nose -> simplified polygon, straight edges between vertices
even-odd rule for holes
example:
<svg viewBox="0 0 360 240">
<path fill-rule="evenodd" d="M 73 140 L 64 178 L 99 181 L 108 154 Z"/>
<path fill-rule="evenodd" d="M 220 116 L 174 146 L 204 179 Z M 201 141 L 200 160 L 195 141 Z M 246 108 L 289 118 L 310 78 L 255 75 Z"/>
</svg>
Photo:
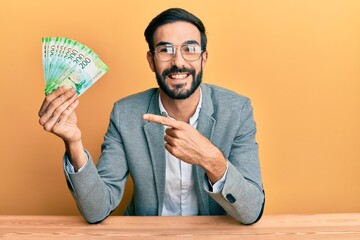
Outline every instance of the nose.
<svg viewBox="0 0 360 240">
<path fill-rule="evenodd" d="M 182 55 L 181 52 L 180 47 L 177 47 L 175 51 L 175 54 L 172 60 L 171 59 L 172 66 L 176 66 L 180 68 L 184 66 L 185 64 L 185 60 Z"/>
</svg>

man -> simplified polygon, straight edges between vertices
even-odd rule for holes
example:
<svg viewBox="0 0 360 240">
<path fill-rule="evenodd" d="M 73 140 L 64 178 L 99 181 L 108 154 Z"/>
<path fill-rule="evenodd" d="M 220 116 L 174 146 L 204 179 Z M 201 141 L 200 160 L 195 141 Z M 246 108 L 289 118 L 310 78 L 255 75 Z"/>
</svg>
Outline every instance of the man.
<svg viewBox="0 0 360 240">
<path fill-rule="evenodd" d="M 249 99 L 225 89 L 202 83 L 202 73 L 207 59 L 205 27 L 197 17 L 182 9 L 175 8 L 166 10 L 153 19 L 145 31 L 145 36 L 149 46 L 147 57 L 151 70 L 155 73 L 160 89 L 152 89 L 127 97 L 116 102 L 111 114 L 109 128 L 105 135 L 100 159 L 96 168 L 89 153 L 83 147 L 74 109 L 79 105 L 74 89 L 59 88 L 46 97 L 39 112 L 40 122 L 44 129 L 55 134 L 64 140 L 66 151 L 64 165 L 67 181 L 80 211 L 87 221 L 91 223 L 102 221 L 115 209 L 121 200 L 128 175 L 131 174 L 134 182 L 133 196 L 125 215 L 220 215 L 229 214 L 244 224 L 252 224 L 261 218 L 264 204 L 264 197 L 258 157 L 258 147 L 255 141 L 256 128 Z"/>
</svg>

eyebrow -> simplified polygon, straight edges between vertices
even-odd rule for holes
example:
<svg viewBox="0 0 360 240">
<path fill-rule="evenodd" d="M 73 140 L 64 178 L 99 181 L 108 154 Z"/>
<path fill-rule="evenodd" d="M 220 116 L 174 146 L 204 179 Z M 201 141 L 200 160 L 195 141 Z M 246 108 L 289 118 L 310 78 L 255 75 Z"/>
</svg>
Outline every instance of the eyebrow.
<svg viewBox="0 0 360 240">
<path fill-rule="evenodd" d="M 189 40 L 184 43 L 182 44 L 196 44 L 201 45 L 195 40 Z"/>
<path fill-rule="evenodd" d="M 159 46 L 168 45 L 175 45 L 169 42 L 163 41 L 161 41 L 155 45 L 155 48 Z M 184 42 L 180 45 L 189 44 L 196 44 L 201 45 L 195 40 L 188 40 Z"/>
<path fill-rule="evenodd" d="M 174 45 L 172 43 L 163 41 L 161 41 L 154 46 L 156 47 L 164 45 Z"/>
</svg>

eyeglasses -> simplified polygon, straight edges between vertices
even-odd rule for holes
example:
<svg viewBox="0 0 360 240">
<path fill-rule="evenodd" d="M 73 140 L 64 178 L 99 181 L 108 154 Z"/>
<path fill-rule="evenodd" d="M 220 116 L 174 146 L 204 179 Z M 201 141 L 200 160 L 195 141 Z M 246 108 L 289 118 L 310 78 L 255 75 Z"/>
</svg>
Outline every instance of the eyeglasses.
<svg viewBox="0 0 360 240">
<path fill-rule="evenodd" d="M 165 45 L 161 45 L 157 46 L 153 52 L 158 60 L 164 62 L 170 61 L 174 58 L 177 49 L 176 46 L 180 46 L 180 51 L 183 58 L 188 61 L 197 61 L 200 57 L 203 51 L 199 45 L 197 44 L 187 44 L 181 45 L 163 44 Z"/>
</svg>

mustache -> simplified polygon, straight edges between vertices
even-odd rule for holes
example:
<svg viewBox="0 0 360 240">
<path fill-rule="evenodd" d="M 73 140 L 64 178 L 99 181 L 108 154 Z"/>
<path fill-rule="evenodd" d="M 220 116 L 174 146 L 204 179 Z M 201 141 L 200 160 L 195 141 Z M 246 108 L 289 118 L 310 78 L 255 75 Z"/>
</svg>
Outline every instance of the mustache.
<svg viewBox="0 0 360 240">
<path fill-rule="evenodd" d="M 161 77 L 166 78 L 167 75 L 173 73 L 178 73 L 187 72 L 192 75 L 194 76 L 195 74 L 195 70 L 193 69 L 187 68 L 185 67 L 179 68 L 176 66 L 172 66 L 171 68 L 167 69 L 164 70 Z"/>
</svg>

